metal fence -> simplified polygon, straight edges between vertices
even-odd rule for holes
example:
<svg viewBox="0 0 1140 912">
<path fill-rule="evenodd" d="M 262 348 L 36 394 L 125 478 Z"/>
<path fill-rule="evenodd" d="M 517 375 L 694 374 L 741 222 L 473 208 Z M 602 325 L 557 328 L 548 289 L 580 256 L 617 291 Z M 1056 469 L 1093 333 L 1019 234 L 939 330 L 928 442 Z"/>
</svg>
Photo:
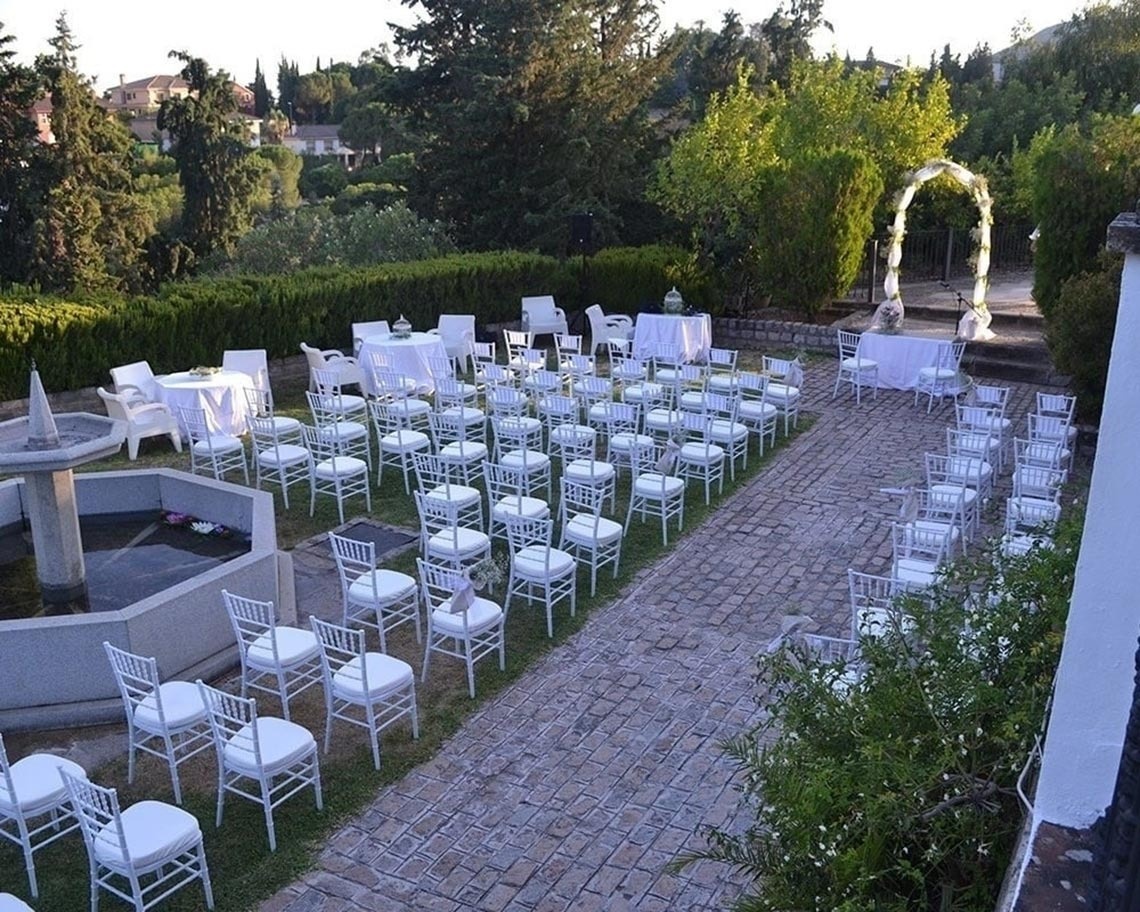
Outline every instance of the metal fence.
<svg viewBox="0 0 1140 912">
<path fill-rule="evenodd" d="M 908 231 L 905 238 L 900 272 L 909 280 L 948 281 L 973 274 L 973 268 L 970 261 L 977 245 L 969 232 L 947 228 L 941 229 Z M 1021 224 L 994 225 L 991 230 L 990 272 L 1027 269 L 1032 266 L 1031 235 L 1034 226 Z M 867 242 L 859 277 L 847 296 L 849 300 L 875 301 L 886 268 L 883 259 L 888 246 L 886 239 L 873 239 Z"/>
</svg>

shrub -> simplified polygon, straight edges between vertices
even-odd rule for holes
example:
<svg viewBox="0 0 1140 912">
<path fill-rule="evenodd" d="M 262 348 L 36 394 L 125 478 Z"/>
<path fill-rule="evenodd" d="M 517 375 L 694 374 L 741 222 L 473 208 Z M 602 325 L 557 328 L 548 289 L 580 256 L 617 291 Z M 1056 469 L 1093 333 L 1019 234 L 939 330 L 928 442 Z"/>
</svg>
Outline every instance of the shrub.
<svg viewBox="0 0 1140 912">
<path fill-rule="evenodd" d="M 1093 421 L 1098 420 L 1101 412 L 1114 333 L 1121 285 L 1122 257 L 1105 253 L 1101 259 L 1102 269 L 1083 273 L 1066 280 L 1062 285 L 1048 325 L 1047 340 L 1058 369 L 1071 376 L 1072 391 L 1076 394 L 1081 417 Z"/>
<path fill-rule="evenodd" d="M 752 877 L 754 889 L 737 902 L 737 909 L 908 912 L 937 909 L 941 912 L 975 912 L 993 907 L 1023 817 L 1014 786 L 1038 732 L 1059 658 L 1080 535 L 1079 519 L 1058 528 L 1055 550 L 1034 549 L 1028 556 L 959 565 L 926 605 L 899 605 L 913 616 L 912 628 L 897 624 L 882 637 L 859 639 L 861 678 L 852 676 L 853 664 L 829 664 L 802 645 L 783 645 L 758 660 L 762 722 L 730 742 L 728 751 L 743 772 L 742 790 L 756 820 L 741 834 L 708 829 L 709 847 L 698 856 L 727 862 Z"/>
<path fill-rule="evenodd" d="M 315 167 L 303 167 L 299 182 L 299 188 L 302 195 L 308 199 L 323 199 L 337 196 L 348 184 L 348 176 L 343 166 L 336 162 L 331 162 Z"/>
</svg>

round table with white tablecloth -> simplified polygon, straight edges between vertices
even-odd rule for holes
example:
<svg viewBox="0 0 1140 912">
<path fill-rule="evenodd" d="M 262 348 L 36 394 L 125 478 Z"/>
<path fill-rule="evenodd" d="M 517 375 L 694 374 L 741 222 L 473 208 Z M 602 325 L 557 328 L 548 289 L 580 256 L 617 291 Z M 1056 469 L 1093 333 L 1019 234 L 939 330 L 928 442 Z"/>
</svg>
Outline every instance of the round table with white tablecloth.
<svg viewBox="0 0 1140 912">
<path fill-rule="evenodd" d="M 390 334 L 369 336 L 362 341 L 358 359 L 364 375 L 366 392 L 375 394 L 372 385 L 372 352 L 381 352 L 388 356 L 394 371 L 415 381 L 417 393 L 434 392 L 434 381 L 429 365 L 429 358 L 438 357 L 447 360 L 447 353 L 440 335 L 423 332 L 413 332 L 409 338 L 398 338 Z"/>
<path fill-rule="evenodd" d="M 953 332 L 927 336 L 895 334 L 867 331 L 862 334 L 859 352 L 861 358 L 878 362 L 878 387 L 886 389 L 913 390 L 917 384 L 919 372 L 922 368 L 935 366 L 938 362 L 938 354 L 941 347 L 950 345 L 953 341 Z"/>
<path fill-rule="evenodd" d="M 245 389 L 254 387 L 254 380 L 248 373 L 232 370 L 221 370 L 202 377 L 186 371 L 155 377 L 157 399 L 168 406 L 179 420 L 180 429 L 185 437 L 186 431 L 178 412 L 179 407 L 202 409 L 205 413 L 207 425 L 212 432 L 240 436 L 248 430 L 249 409 Z"/>
<path fill-rule="evenodd" d="M 633 351 L 635 356 L 642 359 L 651 358 L 658 343 L 670 343 L 680 346 L 685 363 L 706 361 L 712 344 L 711 317 L 707 313 L 690 316 L 642 313 L 637 316 L 634 330 Z"/>
</svg>

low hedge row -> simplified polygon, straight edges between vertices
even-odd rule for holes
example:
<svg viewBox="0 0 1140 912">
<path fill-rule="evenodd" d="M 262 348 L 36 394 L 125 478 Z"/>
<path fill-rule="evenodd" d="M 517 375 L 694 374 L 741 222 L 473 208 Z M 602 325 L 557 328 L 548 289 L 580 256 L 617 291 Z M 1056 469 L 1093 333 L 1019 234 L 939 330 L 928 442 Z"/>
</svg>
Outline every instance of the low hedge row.
<svg viewBox="0 0 1140 912">
<path fill-rule="evenodd" d="M 321 268 L 283 276 L 240 276 L 172 284 L 153 297 L 63 300 L 20 289 L 0 295 L 0 400 L 27 395 L 27 371 L 34 358 L 48 390 L 55 391 L 107 384 L 109 367 L 145 358 L 158 374 L 200 364 L 217 364 L 226 348 L 265 348 L 272 358 L 296 354 L 301 341 L 330 348 L 349 344 L 352 322 L 405 316 L 418 328 L 434 327 L 441 313 L 474 313 L 480 325 L 518 320 L 521 295 L 552 293 L 568 312 L 579 309 L 583 294 L 609 312 L 635 313 L 648 302 L 658 302 L 681 273 L 686 253 L 671 247 L 608 249 L 589 259 L 584 272 L 581 259 L 560 260 L 535 254 L 504 252 L 454 255 L 438 259 L 382 265 L 363 269 Z M 712 283 L 688 278 L 681 284 L 688 302 L 715 311 Z"/>
</svg>

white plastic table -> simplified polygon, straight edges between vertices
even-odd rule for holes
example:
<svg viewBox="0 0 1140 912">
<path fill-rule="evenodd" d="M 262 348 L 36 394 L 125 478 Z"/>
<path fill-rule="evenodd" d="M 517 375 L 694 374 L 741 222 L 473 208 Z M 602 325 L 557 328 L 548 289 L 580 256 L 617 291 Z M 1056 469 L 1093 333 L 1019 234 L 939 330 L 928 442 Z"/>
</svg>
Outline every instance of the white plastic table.
<svg viewBox="0 0 1140 912">
<path fill-rule="evenodd" d="M 706 361 L 712 344 L 711 317 L 707 313 L 690 316 L 642 313 L 637 316 L 634 330 L 633 351 L 636 357 L 646 359 L 652 356 L 658 343 L 670 343 L 680 346 L 685 362 Z"/>
<path fill-rule="evenodd" d="M 377 393 L 372 387 L 372 371 L 371 352 L 383 352 L 390 357 L 393 371 L 416 381 L 417 393 L 434 392 L 434 382 L 429 366 L 429 357 L 448 358 L 441 336 L 424 332 L 413 332 L 408 339 L 399 339 L 389 335 L 374 335 L 363 339 L 358 358 L 364 377 L 364 387 L 369 394 Z"/>
<path fill-rule="evenodd" d="M 913 390 L 917 384 L 919 372 L 923 367 L 933 367 L 937 364 L 940 347 L 950 345 L 953 340 L 953 334 L 925 336 L 894 334 L 867 331 L 861 335 L 860 357 L 878 362 L 878 387 L 886 389 Z"/>
<path fill-rule="evenodd" d="M 178 412 L 179 407 L 204 409 L 208 428 L 213 432 L 241 436 L 248 430 L 249 408 L 244 389 L 254 387 L 254 380 L 248 373 L 232 370 L 224 370 L 201 378 L 186 371 L 155 377 L 157 399 L 169 406 L 179 420 L 180 429 L 185 437 L 186 432 Z"/>
</svg>

